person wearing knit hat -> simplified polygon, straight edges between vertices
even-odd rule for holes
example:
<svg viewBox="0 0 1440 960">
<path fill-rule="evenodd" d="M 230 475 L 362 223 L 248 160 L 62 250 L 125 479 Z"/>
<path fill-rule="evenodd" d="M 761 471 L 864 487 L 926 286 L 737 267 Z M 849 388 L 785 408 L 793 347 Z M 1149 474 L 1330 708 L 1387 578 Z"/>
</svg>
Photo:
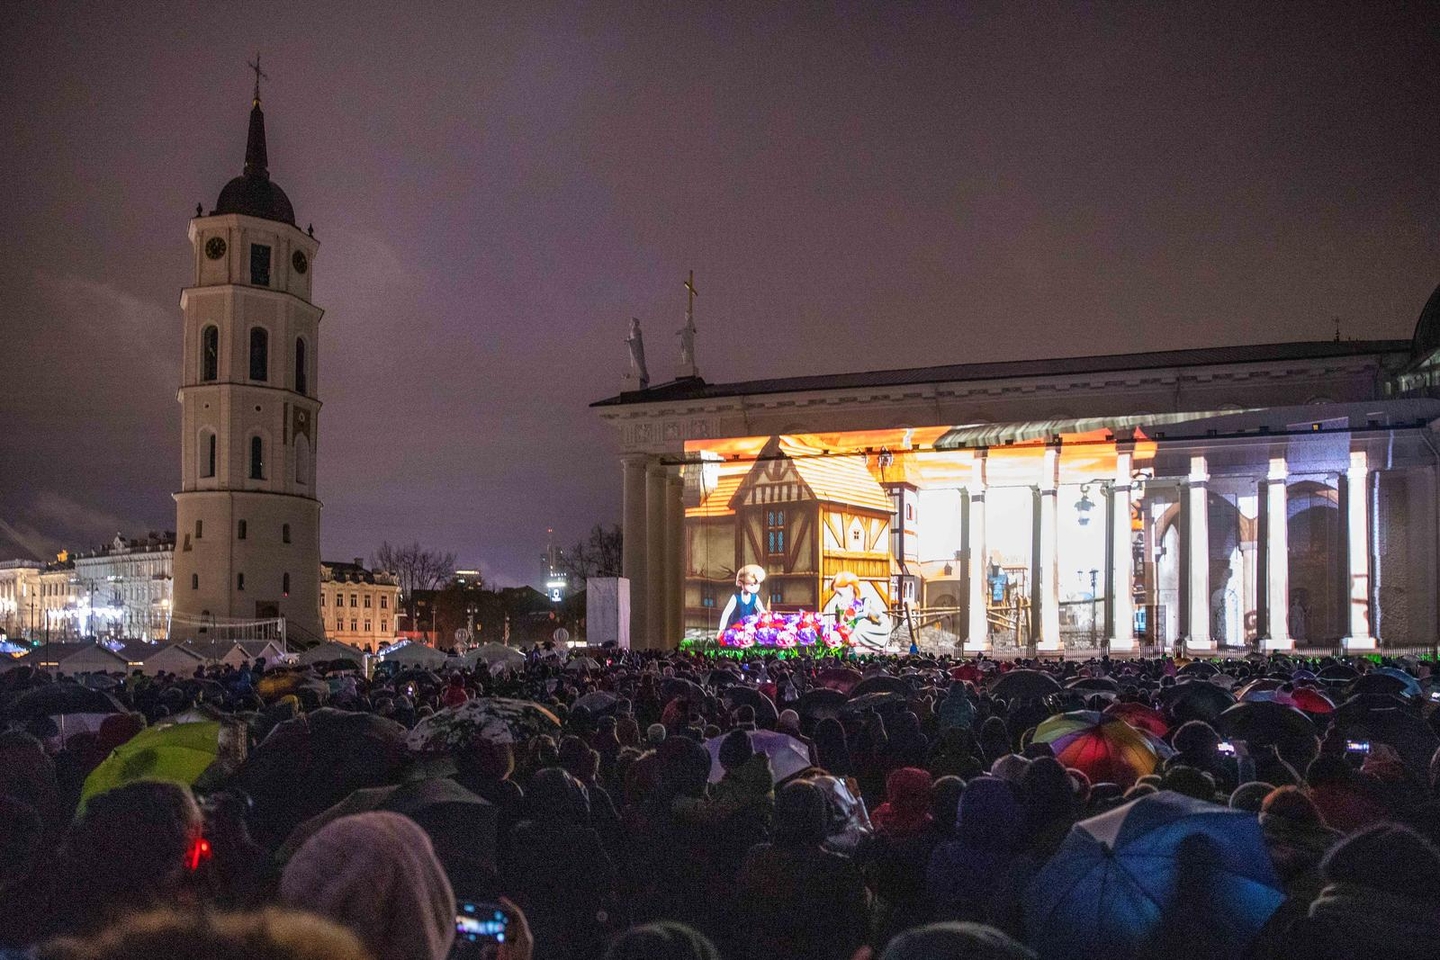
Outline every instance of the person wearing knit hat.
<svg viewBox="0 0 1440 960">
<path fill-rule="evenodd" d="M 1016 754 L 1007 754 L 996 759 L 992 764 L 990 770 L 990 775 L 1014 783 L 1019 783 L 1030 766 L 1031 761 Z"/>
<path fill-rule="evenodd" d="M 369 812 L 338 818 L 320 829 L 302 845 L 282 871 L 279 891 L 281 900 L 289 906 L 314 912 L 354 931 L 378 960 L 444 960 L 454 942 L 455 894 L 434 852 L 428 835 L 409 818 L 391 812 Z"/>
<path fill-rule="evenodd" d="M 1227 805 L 1232 809 L 1236 809 L 1258 814 L 1266 797 L 1277 788 L 1269 783 L 1252 781 L 1239 786 L 1231 794 Z"/>
<path fill-rule="evenodd" d="M 657 747 L 665 741 L 667 732 L 666 727 L 662 724 L 657 722 L 649 725 L 646 730 L 646 743 L 649 747 L 653 748 Z"/>
</svg>

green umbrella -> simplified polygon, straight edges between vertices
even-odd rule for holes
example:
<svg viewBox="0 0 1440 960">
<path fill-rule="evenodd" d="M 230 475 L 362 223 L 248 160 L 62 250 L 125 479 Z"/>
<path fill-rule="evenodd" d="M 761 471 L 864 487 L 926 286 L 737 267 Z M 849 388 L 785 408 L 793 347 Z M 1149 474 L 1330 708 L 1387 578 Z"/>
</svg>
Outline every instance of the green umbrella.
<svg viewBox="0 0 1440 960">
<path fill-rule="evenodd" d="M 203 721 L 148 728 L 114 750 L 87 778 L 82 789 L 80 813 L 90 798 L 107 791 L 137 781 L 163 781 L 192 786 L 215 761 L 219 752 L 221 725 L 218 721 Z"/>
</svg>

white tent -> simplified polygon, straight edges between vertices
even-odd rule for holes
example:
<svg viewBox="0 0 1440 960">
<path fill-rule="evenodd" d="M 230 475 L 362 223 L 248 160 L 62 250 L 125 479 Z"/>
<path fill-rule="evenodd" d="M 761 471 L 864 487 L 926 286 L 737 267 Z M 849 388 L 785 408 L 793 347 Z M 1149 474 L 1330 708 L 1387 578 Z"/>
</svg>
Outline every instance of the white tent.
<svg viewBox="0 0 1440 960">
<path fill-rule="evenodd" d="M 427 645 L 407 641 L 396 645 L 379 656 L 384 662 L 424 668 L 434 668 L 444 665 L 448 659 L 447 655 Z"/>
<path fill-rule="evenodd" d="M 523 653 L 515 648 L 492 642 L 485 644 L 466 653 L 462 659 L 467 667 L 472 667 L 479 663 L 486 664 L 492 672 L 502 669 L 520 669 L 524 667 L 526 659 Z"/>
<path fill-rule="evenodd" d="M 367 653 L 361 649 L 336 641 L 328 640 L 298 654 L 296 659 L 299 664 L 306 665 L 342 659 L 350 659 L 363 666 Z"/>
</svg>

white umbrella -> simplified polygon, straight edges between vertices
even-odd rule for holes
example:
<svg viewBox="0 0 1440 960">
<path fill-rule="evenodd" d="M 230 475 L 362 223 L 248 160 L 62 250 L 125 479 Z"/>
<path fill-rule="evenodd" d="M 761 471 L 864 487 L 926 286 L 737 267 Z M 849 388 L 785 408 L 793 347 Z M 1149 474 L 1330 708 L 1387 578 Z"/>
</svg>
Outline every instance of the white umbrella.
<svg viewBox="0 0 1440 960">
<path fill-rule="evenodd" d="M 588 657 L 580 657 L 569 661 L 564 668 L 567 672 L 579 672 L 589 670 L 596 670 L 600 669 L 600 664 L 592 658 Z"/>
<path fill-rule="evenodd" d="M 444 653 L 423 644 L 413 643 L 406 643 L 390 650 L 382 655 L 383 661 L 409 666 L 432 667 L 443 665 L 448 658 Z"/>
<path fill-rule="evenodd" d="M 748 732 L 754 752 L 763 752 L 770 757 L 772 777 L 778 783 L 812 766 L 807 746 L 796 738 L 775 731 L 757 730 Z M 712 767 L 709 779 L 712 783 L 718 781 L 725 775 L 719 760 L 719 754 L 724 735 L 706 741 L 705 746 L 712 759 Z"/>
</svg>

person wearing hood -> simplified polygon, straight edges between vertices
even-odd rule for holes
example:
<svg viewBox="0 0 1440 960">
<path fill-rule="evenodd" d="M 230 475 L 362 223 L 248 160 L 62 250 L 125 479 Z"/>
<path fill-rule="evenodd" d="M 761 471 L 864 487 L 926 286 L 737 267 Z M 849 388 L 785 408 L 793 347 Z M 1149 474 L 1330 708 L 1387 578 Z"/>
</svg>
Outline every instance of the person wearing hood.
<svg viewBox="0 0 1440 960">
<path fill-rule="evenodd" d="M 1321 863 L 1320 874 L 1325 886 L 1310 904 L 1307 915 L 1291 928 L 1284 955 L 1316 960 L 1423 960 L 1434 956 L 1440 937 L 1440 901 L 1434 894 L 1440 887 L 1440 851 L 1409 828 L 1382 822 L 1354 833 L 1330 850 Z"/>
<path fill-rule="evenodd" d="M 876 944 L 883 943 L 897 932 L 930 920 L 931 906 L 925 888 L 925 872 L 933 850 L 940 838 L 934 828 L 931 814 L 932 792 L 930 774 L 921 768 L 904 767 L 891 772 L 886 782 L 886 800 L 871 814 L 875 832 L 863 840 L 857 850 L 856 859 L 875 898 Z"/>
<path fill-rule="evenodd" d="M 982 924 L 963 922 L 945 922 L 932 924 L 908 931 L 893 939 L 880 956 L 879 960 L 1034 960 L 1036 954 L 1028 948 L 1000 930 Z"/>
<path fill-rule="evenodd" d="M 559 960 L 591 956 L 597 952 L 610 927 L 609 914 L 615 902 L 616 870 L 591 822 L 590 800 L 584 786 L 562 768 L 545 768 L 532 777 L 524 797 L 524 818 L 513 828 L 500 865 L 501 887 L 527 914 L 537 947 L 537 956 Z"/>
<path fill-rule="evenodd" d="M 932 853 L 926 872 L 926 889 L 937 919 L 993 923 L 998 911 L 997 892 L 1024 848 L 1023 813 L 1019 792 L 1009 781 L 983 775 L 968 782 L 959 803 L 954 840 L 939 844 Z"/>
<path fill-rule="evenodd" d="M 1342 836 L 1326 825 L 1322 815 L 1311 799 L 1294 786 L 1284 786 L 1270 792 L 1262 802 L 1259 820 L 1272 861 L 1286 891 L 1291 897 L 1308 901 L 1318 894 L 1322 885 L 1319 875 L 1319 864 L 1326 853 Z"/>
<path fill-rule="evenodd" d="M 280 900 L 290 907 L 315 913 L 353 931 L 377 960 L 445 960 L 455 939 L 455 895 L 426 833 L 411 820 L 397 813 L 375 811 L 342 817 L 322 827 L 301 846 L 282 871 L 279 890 Z"/>
<path fill-rule="evenodd" d="M 799 779 L 786 785 L 776 796 L 773 842 L 755 845 L 748 853 L 738 879 L 738 954 L 754 960 L 827 960 L 846 957 L 865 940 L 868 899 L 860 871 L 850 858 L 824 849 L 830 812 L 825 790 L 816 783 Z"/>
</svg>

